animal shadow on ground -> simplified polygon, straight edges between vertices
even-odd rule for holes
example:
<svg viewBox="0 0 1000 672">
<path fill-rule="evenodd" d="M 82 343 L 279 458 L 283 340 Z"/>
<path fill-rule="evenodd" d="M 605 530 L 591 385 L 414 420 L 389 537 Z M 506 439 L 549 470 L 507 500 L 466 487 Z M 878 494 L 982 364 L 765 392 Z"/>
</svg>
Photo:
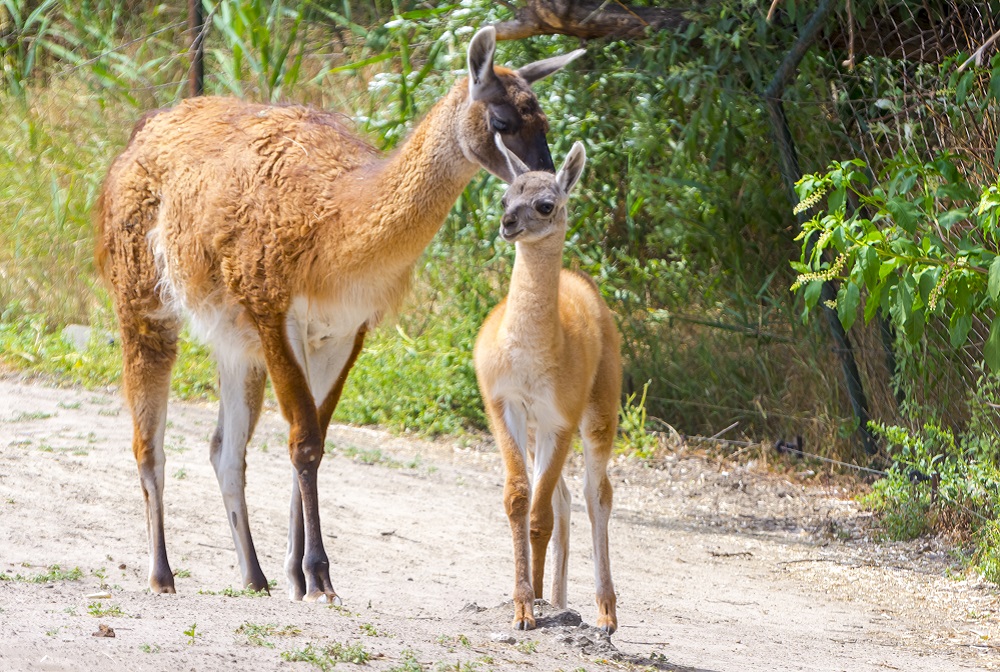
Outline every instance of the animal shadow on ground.
<svg viewBox="0 0 1000 672">
<path fill-rule="evenodd" d="M 647 656 L 623 653 L 614 644 L 611 637 L 605 631 L 584 622 L 580 614 L 572 609 L 557 609 L 546 600 L 536 599 L 534 605 L 536 627 L 533 633 L 550 639 L 587 657 L 610 660 L 646 669 L 663 670 L 673 672 L 716 672 L 709 669 L 682 666 L 671 663 L 666 655 L 654 651 Z M 514 606 L 512 599 L 491 608 L 481 607 L 473 603 L 463 608 L 461 612 L 480 615 L 476 620 L 480 622 L 490 621 L 505 626 L 509 625 Z M 513 630 L 509 640 L 514 641 Z"/>
</svg>

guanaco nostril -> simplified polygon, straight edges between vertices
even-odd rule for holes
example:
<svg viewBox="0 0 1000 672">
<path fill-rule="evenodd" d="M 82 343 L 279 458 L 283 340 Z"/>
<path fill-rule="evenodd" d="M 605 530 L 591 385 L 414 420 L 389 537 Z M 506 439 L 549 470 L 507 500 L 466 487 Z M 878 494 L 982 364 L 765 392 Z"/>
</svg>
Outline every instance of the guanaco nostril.
<svg viewBox="0 0 1000 672">
<path fill-rule="evenodd" d="M 505 214 L 502 218 L 502 226 L 508 229 L 513 228 L 517 223 L 517 219 L 514 215 L 510 214 Z"/>
</svg>

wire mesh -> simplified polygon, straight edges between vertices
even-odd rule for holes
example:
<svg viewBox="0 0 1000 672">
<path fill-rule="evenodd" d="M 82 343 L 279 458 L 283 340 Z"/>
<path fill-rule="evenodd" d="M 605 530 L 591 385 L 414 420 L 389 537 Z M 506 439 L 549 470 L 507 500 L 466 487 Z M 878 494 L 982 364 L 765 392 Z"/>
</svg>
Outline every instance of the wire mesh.
<svg viewBox="0 0 1000 672">
<path fill-rule="evenodd" d="M 817 162 L 859 157 L 877 174 L 900 155 L 927 162 L 944 153 L 950 154 L 971 185 L 991 184 L 997 180 L 998 115 L 996 107 L 986 104 L 990 76 L 981 68 L 973 79 L 964 104 L 955 104 L 956 76 L 966 69 L 986 66 L 997 52 L 1000 22 L 1000 6 L 994 2 L 958 2 L 878 4 L 867 17 L 832 21 L 826 39 L 815 47 L 828 66 L 828 96 L 825 109 L 819 100 L 807 101 L 822 108 L 831 139 L 835 139 L 833 153 L 812 157 Z M 858 325 L 850 332 L 873 420 L 889 424 L 901 424 L 915 429 L 927 422 L 939 423 L 959 432 L 965 431 L 982 400 L 984 346 L 994 314 L 987 312 L 976 317 L 967 344 L 956 349 L 950 342 L 947 321 L 930 317 L 921 340 L 909 344 L 881 319 Z M 945 235 L 955 244 L 970 228 L 960 224 Z M 990 420 L 992 432 L 1000 428 L 1000 418 Z"/>
</svg>

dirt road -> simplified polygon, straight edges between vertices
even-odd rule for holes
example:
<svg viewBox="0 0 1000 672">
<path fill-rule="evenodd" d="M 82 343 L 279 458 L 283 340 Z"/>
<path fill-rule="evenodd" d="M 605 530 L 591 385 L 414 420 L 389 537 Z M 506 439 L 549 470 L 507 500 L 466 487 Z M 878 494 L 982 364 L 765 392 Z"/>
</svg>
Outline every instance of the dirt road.
<svg viewBox="0 0 1000 672">
<path fill-rule="evenodd" d="M 613 468 L 612 566 L 619 597 L 620 630 L 608 641 L 586 625 L 595 619 L 589 535 L 578 465 L 572 465 L 569 483 L 574 494 L 569 594 L 572 613 L 551 614 L 533 632 L 510 631 L 511 541 L 501 502 L 502 475 L 499 457 L 486 442 L 466 447 L 406 440 L 365 429 L 334 427 L 320 477 L 322 514 L 335 587 L 345 602 L 341 609 L 287 601 L 282 569 L 290 478 L 284 423 L 273 407 L 265 413 L 248 453 L 248 493 L 252 530 L 265 574 L 277 584 L 270 598 L 219 594 L 239 582 L 232 543 L 206 447 L 217 415 L 214 406 L 172 403 L 167 434 L 166 534 L 179 594 L 155 597 L 145 591 L 147 553 L 143 506 L 130 446 L 130 422 L 117 394 L 27 384 L 10 377 L 0 380 L 0 573 L 0 670 L 305 670 L 332 665 L 337 657 L 361 659 L 373 670 L 566 670 L 639 669 L 716 671 L 837 670 L 1000 670 L 1000 604 L 996 590 L 953 568 L 948 549 L 933 542 L 878 544 L 870 542 L 866 516 L 834 488 L 807 488 L 745 465 L 722 465 L 691 456 L 674 457 L 651 469 L 622 461 Z M 115 638 L 92 636 L 103 624 L 114 630 Z"/>
</svg>

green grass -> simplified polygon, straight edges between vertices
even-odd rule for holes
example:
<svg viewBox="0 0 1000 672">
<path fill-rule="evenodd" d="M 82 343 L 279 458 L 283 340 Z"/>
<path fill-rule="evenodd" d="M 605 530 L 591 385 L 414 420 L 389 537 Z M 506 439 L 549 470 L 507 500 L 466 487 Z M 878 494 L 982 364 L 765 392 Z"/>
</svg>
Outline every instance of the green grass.
<svg viewBox="0 0 1000 672">
<path fill-rule="evenodd" d="M 235 598 L 242 597 L 269 597 L 268 591 L 257 591 L 251 588 L 238 589 L 228 586 L 220 591 L 215 591 L 203 589 L 198 589 L 198 594 L 205 595 L 218 595 Z"/>
</svg>

